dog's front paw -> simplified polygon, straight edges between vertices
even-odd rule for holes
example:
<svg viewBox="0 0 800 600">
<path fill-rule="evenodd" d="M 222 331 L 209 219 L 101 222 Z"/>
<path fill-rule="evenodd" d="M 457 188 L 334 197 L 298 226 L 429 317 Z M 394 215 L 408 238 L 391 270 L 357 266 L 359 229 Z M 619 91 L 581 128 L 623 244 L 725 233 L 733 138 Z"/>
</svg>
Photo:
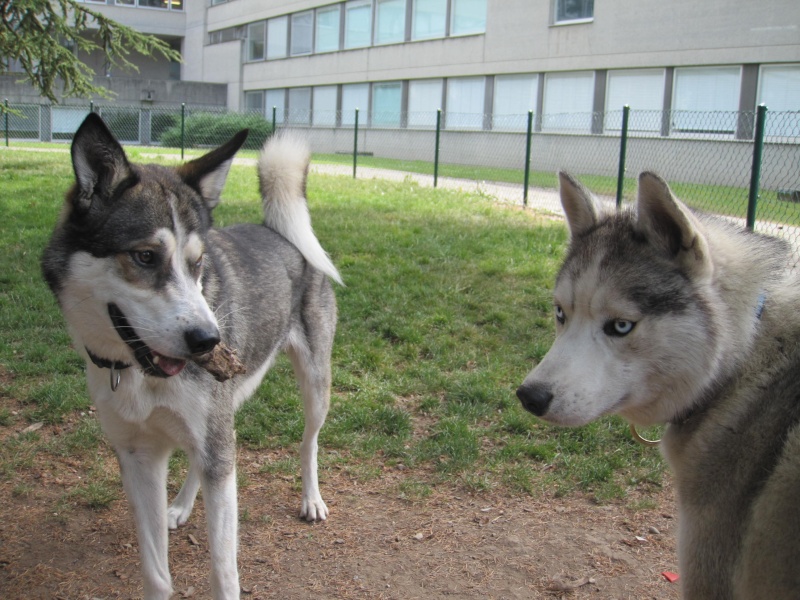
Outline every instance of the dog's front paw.
<svg viewBox="0 0 800 600">
<path fill-rule="evenodd" d="M 321 496 L 317 495 L 315 498 L 303 498 L 300 514 L 300 517 L 305 519 L 310 522 L 317 521 L 323 521 L 327 519 L 329 511 Z"/>
<path fill-rule="evenodd" d="M 180 526 L 184 525 L 188 520 L 192 510 L 192 505 L 185 506 L 175 501 L 168 509 L 167 513 L 168 525 L 169 529 L 173 530 Z"/>
</svg>

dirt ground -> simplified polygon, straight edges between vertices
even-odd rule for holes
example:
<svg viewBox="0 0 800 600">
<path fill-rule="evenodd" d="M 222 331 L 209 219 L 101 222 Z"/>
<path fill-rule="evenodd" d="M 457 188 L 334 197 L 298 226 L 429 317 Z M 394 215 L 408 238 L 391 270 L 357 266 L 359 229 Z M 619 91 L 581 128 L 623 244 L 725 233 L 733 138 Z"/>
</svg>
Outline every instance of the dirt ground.
<svg viewBox="0 0 800 600">
<path fill-rule="evenodd" d="M 309 524 L 297 518 L 300 500 L 298 478 L 265 474 L 262 465 L 288 457 L 289 453 L 242 450 L 237 463 L 245 483 L 240 491 L 240 576 L 244 599 L 286 599 L 325 598 L 402 600 L 448 598 L 512 599 L 525 598 L 678 599 L 678 584 L 668 582 L 661 572 L 677 570 L 675 551 L 676 513 L 670 485 L 648 500 L 652 509 L 634 511 L 623 505 L 598 506 L 581 496 L 537 500 L 491 493 L 472 496 L 456 489 L 437 488 L 423 500 L 403 500 L 397 487 L 408 472 L 398 468 L 386 468 L 381 477 L 361 482 L 343 469 L 322 472 L 321 490 L 332 512 L 326 523 Z M 39 466 L 22 470 L 0 484 L 0 599 L 83 599 L 141 598 L 139 559 L 133 524 L 123 494 L 107 508 L 95 510 L 63 501 L 66 493 L 86 479 L 86 467 L 72 457 L 50 457 Z M 176 598 L 209 598 L 209 559 L 203 505 L 200 499 L 188 524 L 170 534 L 170 562 Z M 19 433 L 11 427 L 0 427 L 0 444 Z M 101 449 L 108 469 L 117 469 L 111 452 Z M 41 436 L 58 435 L 57 428 L 43 427 Z"/>
</svg>

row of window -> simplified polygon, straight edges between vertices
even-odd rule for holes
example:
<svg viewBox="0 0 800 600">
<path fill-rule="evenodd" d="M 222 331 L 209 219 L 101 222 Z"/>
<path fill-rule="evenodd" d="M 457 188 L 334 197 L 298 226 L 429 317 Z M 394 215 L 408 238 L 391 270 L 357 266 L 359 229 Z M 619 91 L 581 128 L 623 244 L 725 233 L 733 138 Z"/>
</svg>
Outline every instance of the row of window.
<svg viewBox="0 0 800 600">
<path fill-rule="evenodd" d="M 252 23 L 245 26 L 209 32 L 209 43 L 214 44 L 241 38 L 246 39 L 246 61 L 258 61 L 368 47 L 372 46 L 480 33 L 485 33 L 486 17 L 486 0 L 350 0 L 343 2 Z"/>
<path fill-rule="evenodd" d="M 585 72 L 507 75 L 349 84 L 248 91 L 245 95 L 245 107 L 270 117 L 275 106 L 277 121 L 300 125 L 329 126 L 353 125 L 357 108 L 370 117 L 369 125 L 380 127 L 431 127 L 435 125 L 437 109 L 445 109 L 448 129 L 474 129 L 525 130 L 529 110 L 542 115 L 540 127 L 545 130 L 588 132 L 597 128 L 594 118 L 596 72 Z M 629 126 L 632 130 L 656 133 L 663 130 L 661 111 L 669 110 L 672 116 L 670 129 L 687 132 L 732 134 L 736 131 L 742 81 L 742 68 L 733 66 L 677 68 L 672 72 L 672 96 L 664 97 L 669 73 L 667 69 L 616 70 L 606 72 L 604 129 L 617 130 L 621 127 L 621 108 L 628 104 L 636 111 Z M 761 66 L 756 103 L 765 103 L 772 112 L 800 111 L 800 65 Z M 709 122 L 709 112 L 719 115 Z M 486 115 L 491 115 L 491 125 L 487 124 Z"/>
<path fill-rule="evenodd" d="M 209 43 L 213 44 L 246 38 L 246 61 L 257 61 L 389 44 L 473 34 L 486 33 L 487 0 L 348 0 L 334 4 L 209 33 Z M 554 23 L 590 20 L 593 16 L 593 0 L 554 0 Z"/>
</svg>

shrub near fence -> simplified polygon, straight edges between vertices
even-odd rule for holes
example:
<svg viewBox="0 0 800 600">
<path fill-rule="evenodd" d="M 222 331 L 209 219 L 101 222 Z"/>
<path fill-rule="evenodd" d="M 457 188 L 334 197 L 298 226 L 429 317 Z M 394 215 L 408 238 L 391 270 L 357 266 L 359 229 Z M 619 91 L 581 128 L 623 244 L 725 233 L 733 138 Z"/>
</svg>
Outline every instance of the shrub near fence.
<svg viewBox="0 0 800 600">
<path fill-rule="evenodd" d="M 207 108 L 100 105 L 83 108 L 22 105 L 5 114 L 5 139 L 9 141 L 67 141 L 90 109 L 99 112 L 123 143 L 180 148 L 214 147 L 245 126 L 251 130 L 246 148 L 257 149 L 275 128 L 302 129 L 319 160 L 348 164 L 356 176 L 360 165 L 432 175 L 435 186 L 438 176 L 504 183 L 503 198 L 523 203 L 540 188 L 556 188 L 555 172 L 561 168 L 576 174 L 594 193 L 621 201 L 631 200 L 636 192 L 635 176 L 643 170 L 655 170 L 670 182 L 677 195 L 695 207 L 733 217 L 755 229 L 787 238 L 797 246 L 800 242 L 800 112 L 765 112 L 760 135 L 757 139 L 757 112 L 638 111 L 625 109 L 603 113 L 498 116 L 439 113 L 384 114 L 269 110 L 267 118 L 255 113 L 212 112 Z"/>
</svg>

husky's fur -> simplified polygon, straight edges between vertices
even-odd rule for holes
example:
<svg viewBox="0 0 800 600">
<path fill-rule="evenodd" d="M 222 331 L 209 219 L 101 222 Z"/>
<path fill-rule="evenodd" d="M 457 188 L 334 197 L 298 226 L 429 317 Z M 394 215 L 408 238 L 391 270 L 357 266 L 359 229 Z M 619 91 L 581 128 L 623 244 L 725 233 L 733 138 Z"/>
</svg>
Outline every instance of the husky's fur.
<svg viewBox="0 0 800 600">
<path fill-rule="evenodd" d="M 104 431 L 118 455 L 124 488 L 136 521 L 146 599 L 167 599 L 173 593 L 167 558 L 168 530 L 186 522 L 201 486 L 206 509 L 211 561 L 211 585 L 214 598 L 239 598 L 234 411 L 255 391 L 279 350 L 288 350 L 302 391 L 306 419 L 301 451 L 303 492 L 300 514 L 308 520 L 326 519 L 329 511 L 319 493 L 317 474 L 317 437 L 328 412 L 330 380 L 330 356 L 336 321 L 335 298 L 329 278 L 340 281 L 339 275 L 312 231 L 305 199 L 305 181 L 310 154 L 304 141 L 276 135 L 264 146 L 259 165 L 265 225 L 241 224 L 219 229 L 212 227 L 211 211 L 217 204 L 234 155 L 246 139 L 246 130 L 212 152 L 176 168 L 132 164 L 98 115 L 91 115 L 84 121 L 73 139 L 72 156 L 76 182 L 67 194 L 64 210 L 42 259 L 43 273 L 60 305 L 77 350 L 86 358 L 88 387 Z M 237 351 L 248 372 L 220 383 L 190 359 L 208 351 L 221 341 Z M 185 450 L 191 462 L 187 480 L 169 508 L 166 495 L 167 460 L 176 446 Z"/>
<path fill-rule="evenodd" d="M 525 379 L 517 393 L 526 409 L 555 424 L 578 426 L 613 412 L 636 424 L 668 423 L 661 447 L 674 474 L 679 508 L 679 566 L 685 599 L 800 599 L 800 371 L 800 289 L 795 278 L 786 274 L 788 246 L 781 241 L 751 233 L 724 220 L 692 212 L 673 196 L 667 184 L 652 173 L 641 174 L 636 210 L 605 211 L 579 183 L 562 172 L 560 176 L 562 202 L 570 230 L 570 246 L 554 288 L 557 336 L 550 351 Z"/>
</svg>

